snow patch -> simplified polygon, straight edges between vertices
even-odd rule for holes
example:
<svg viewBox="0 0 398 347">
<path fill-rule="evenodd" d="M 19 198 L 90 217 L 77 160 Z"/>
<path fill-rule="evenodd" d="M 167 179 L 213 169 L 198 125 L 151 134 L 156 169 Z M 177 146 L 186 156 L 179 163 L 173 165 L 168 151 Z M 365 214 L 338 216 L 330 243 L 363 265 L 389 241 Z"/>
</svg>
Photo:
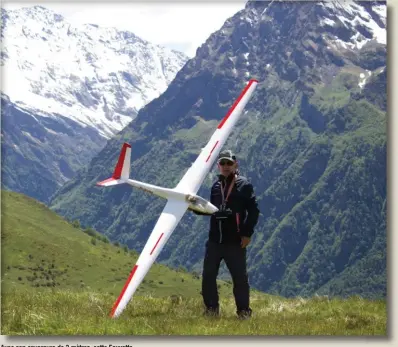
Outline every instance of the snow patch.
<svg viewBox="0 0 398 347">
<path fill-rule="evenodd" d="M 346 1 L 342 3 L 338 2 L 323 2 L 323 6 L 334 10 L 329 12 L 346 27 L 349 28 L 353 28 L 359 25 L 365 27 L 373 35 L 372 39 L 382 44 L 386 44 L 386 30 L 384 27 L 380 27 L 369 12 L 367 11 L 365 7 L 351 1 Z M 344 48 L 350 47 L 361 49 L 365 44 L 371 40 L 371 39 L 366 38 L 358 32 L 350 39 L 354 46 L 346 42 L 343 44 L 339 41 Z M 371 8 L 378 14 L 381 19 L 385 24 L 386 6 L 384 5 L 376 5 Z M 336 23 L 329 18 L 321 19 L 321 25 L 333 25 Z"/>
<path fill-rule="evenodd" d="M 323 1 L 322 3 L 321 1 L 321 6 L 327 8 L 331 9 L 335 9 L 335 7 L 336 7 L 334 2 L 332 1 Z"/>
<path fill-rule="evenodd" d="M 250 18 L 248 17 L 250 16 L 245 16 L 244 19 L 245 20 L 251 25 L 253 24 L 253 20 Z"/>
<path fill-rule="evenodd" d="M 387 10 L 386 6 L 384 5 L 374 5 L 376 6 L 372 6 L 372 10 L 378 14 L 380 18 L 383 22 L 385 24 L 386 24 Z"/>
<path fill-rule="evenodd" d="M 356 48 L 360 49 L 368 42 L 372 40 L 370 39 L 368 39 L 363 36 L 363 35 L 358 32 L 350 38 L 352 42 L 353 40 L 356 47 Z"/>
<path fill-rule="evenodd" d="M 325 23 L 325 25 L 333 26 L 337 23 L 336 22 L 328 18 L 326 18 L 320 21 L 320 23 L 322 27 Z"/>
<path fill-rule="evenodd" d="M 368 21 L 372 18 L 371 17 L 364 7 L 363 7 L 358 4 L 354 3 L 350 3 L 350 7 L 355 10 L 350 12 L 351 14 L 355 14 L 357 15 L 366 21 Z"/>
<path fill-rule="evenodd" d="M 365 85 L 367 80 L 372 74 L 372 72 L 368 70 L 366 70 L 367 74 L 367 75 L 366 77 L 365 73 L 360 73 L 359 78 L 360 76 L 360 82 L 359 80 L 358 86 L 362 89 Z"/>
<path fill-rule="evenodd" d="M 25 131 L 22 131 L 22 134 L 28 138 L 33 142 L 39 144 L 41 144 L 40 140 L 39 140 L 31 135 L 31 134 Z M 14 145 L 16 149 L 19 148 L 15 145 Z"/>
<path fill-rule="evenodd" d="M 47 132 L 55 135 L 58 135 L 58 133 L 51 129 L 44 127 Z"/>
<path fill-rule="evenodd" d="M 266 10 L 271 6 L 274 1 L 275 0 L 272 0 L 270 4 L 262 11 L 261 16 L 265 13 L 266 13 Z"/>
<path fill-rule="evenodd" d="M 348 23 L 348 27 L 349 26 L 351 22 L 347 17 L 340 15 L 338 15 L 337 18 L 347 27 L 346 23 Z"/>
<path fill-rule="evenodd" d="M 366 13 L 368 21 L 365 20 L 358 16 L 355 17 L 352 23 L 355 25 L 358 24 L 362 25 L 369 29 L 373 34 L 373 39 L 382 44 L 386 44 L 386 29 L 381 27 L 372 19 L 368 13 Z"/>
<path fill-rule="evenodd" d="M 340 39 L 337 39 L 337 36 L 335 41 L 334 39 L 334 43 L 336 44 L 340 44 L 339 45 L 346 49 L 350 48 L 354 48 L 355 46 L 356 45 L 350 42 L 347 42 Z"/>
<path fill-rule="evenodd" d="M 343 13 L 336 16 L 344 25 L 348 27 L 352 27 L 357 25 L 361 25 L 367 28 L 373 35 L 373 39 L 382 44 L 386 44 L 386 29 L 379 26 L 369 13 L 367 12 L 365 8 L 357 4 L 349 2 L 349 6 L 343 6 Z M 380 17 L 385 19 L 386 5 L 381 5 L 379 6 L 374 6 L 372 7 L 375 11 Z M 345 14 L 344 16 L 344 12 L 350 14 L 350 19 Z"/>
</svg>

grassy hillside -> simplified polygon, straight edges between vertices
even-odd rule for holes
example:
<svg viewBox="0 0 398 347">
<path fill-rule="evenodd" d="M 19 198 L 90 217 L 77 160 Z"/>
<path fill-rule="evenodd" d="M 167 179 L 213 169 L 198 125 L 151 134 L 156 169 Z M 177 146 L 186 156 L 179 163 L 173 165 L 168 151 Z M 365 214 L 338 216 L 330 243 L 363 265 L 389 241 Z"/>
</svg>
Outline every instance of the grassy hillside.
<svg viewBox="0 0 398 347">
<path fill-rule="evenodd" d="M 386 302 L 382 300 L 369 301 L 356 297 L 345 300 L 323 297 L 286 299 L 252 291 L 251 304 L 254 311 L 252 319 L 245 321 L 236 320 L 235 307 L 230 283 L 219 282 L 222 314 L 220 318 L 207 318 L 202 315 L 203 310 L 200 289 L 200 278 L 183 271 L 173 271 L 159 264 L 153 266 L 133 300 L 133 304 L 129 305 L 118 320 L 112 320 L 108 315 L 111 308 L 137 258 L 137 254 L 108 243 L 102 234 L 96 237 L 92 230 L 87 234 L 76 225 L 72 225 L 40 203 L 20 194 L 2 191 L 2 334 L 9 335 L 386 335 Z"/>
<path fill-rule="evenodd" d="M 98 293 L 107 293 L 116 299 L 138 257 L 137 253 L 111 244 L 102 236 L 94 237 L 87 234 L 81 229 L 74 226 L 50 210 L 44 205 L 32 199 L 20 194 L 2 191 L 2 291 L 8 293 L 18 290 L 34 288 L 41 291 L 46 290 L 91 290 Z M 141 285 L 138 289 L 137 295 L 167 296 L 172 295 L 180 295 L 191 297 L 200 295 L 200 282 L 199 277 L 184 271 L 173 271 L 165 266 L 155 263 Z M 231 295 L 231 287 L 229 283 L 220 282 L 220 290 L 225 295 Z"/>
</svg>

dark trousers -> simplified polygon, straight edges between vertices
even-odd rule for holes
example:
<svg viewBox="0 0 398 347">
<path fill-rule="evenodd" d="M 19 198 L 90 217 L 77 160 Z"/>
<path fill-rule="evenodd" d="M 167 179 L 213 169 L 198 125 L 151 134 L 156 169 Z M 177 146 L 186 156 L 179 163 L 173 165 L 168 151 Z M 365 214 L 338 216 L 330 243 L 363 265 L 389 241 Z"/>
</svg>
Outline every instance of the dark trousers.
<svg viewBox="0 0 398 347">
<path fill-rule="evenodd" d="M 233 292 L 237 309 L 237 313 L 249 311 L 249 288 L 248 277 L 246 267 L 246 248 L 242 248 L 239 244 L 219 244 L 209 241 L 207 241 L 202 276 L 202 294 L 205 306 L 209 309 L 218 311 L 219 307 L 219 299 L 216 280 L 217 278 L 221 261 L 224 260 L 232 278 L 233 284 Z"/>
</svg>

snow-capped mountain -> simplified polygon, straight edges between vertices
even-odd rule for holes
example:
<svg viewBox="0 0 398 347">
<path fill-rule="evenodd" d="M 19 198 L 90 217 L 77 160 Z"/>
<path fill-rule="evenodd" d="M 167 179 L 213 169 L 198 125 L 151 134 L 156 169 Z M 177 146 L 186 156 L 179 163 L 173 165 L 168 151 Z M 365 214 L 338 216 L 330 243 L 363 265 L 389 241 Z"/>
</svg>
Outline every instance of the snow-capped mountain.
<svg viewBox="0 0 398 347">
<path fill-rule="evenodd" d="M 184 54 L 145 41 L 130 32 L 120 31 L 115 28 L 103 28 L 96 25 L 77 25 L 69 23 L 60 15 L 39 5 L 15 10 L 2 10 L 2 39 L 3 43 L 1 59 L 3 79 L 2 92 L 6 94 L 13 103 L 33 112 L 38 116 L 55 117 L 66 117 L 82 125 L 94 128 L 103 136 L 108 138 L 125 127 L 136 115 L 138 110 L 165 91 L 168 85 L 188 59 Z"/>
<path fill-rule="evenodd" d="M 109 28 L 102 28 L 95 25 L 76 25 L 69 23 L 61 16 L 43 7 L 37 6 L 14 10 L 1 9 L 2 41 L 1 62 L 2 86 L 1 90 L 2 120 L 1 142 L 2 146 L 2 187 L 26 194 L 47 203 L 50 196 L 105 146 L 106 142 L 135 118 L 139 109 L 161 95 L 188 59 L 184 54 L 144 41 L 130 32 Z"/>
</svg>

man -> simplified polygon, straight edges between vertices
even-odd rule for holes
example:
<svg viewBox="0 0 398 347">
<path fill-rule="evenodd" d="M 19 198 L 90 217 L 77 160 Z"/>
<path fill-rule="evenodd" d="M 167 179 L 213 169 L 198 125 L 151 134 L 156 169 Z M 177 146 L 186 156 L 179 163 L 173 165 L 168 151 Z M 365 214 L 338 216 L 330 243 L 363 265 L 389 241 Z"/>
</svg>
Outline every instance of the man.
<svg viewBox="0 0 398 347">
<path fill-rule="evenodd" d="M 207 315 L 219 315 L 219 299 L 216 281 L 221 261 L 224 260 L 232 278 L 233 284 L 233 292 L 237 309 L 238 318 L 247 318 L 251 316 L 252 311 L 249 304 L 249 287 L 246 262 L 246 248 L 249 244 L 259 215 L 259 211 L 252 184 L 244 177 L 240 176 L 237 167 L 236 157 L 231 150 L 220 152 L 217 162 L 220 173 L 217 180 L 211 188 L 210 202 L 220 210 L 211 215 L 209 237 L 206 243 L 206 247 L 203 267 L 202 288 L 202 293 Z M 204 213 L 192 211 L 197 214 L 204 215 Z"/>
</svg>

